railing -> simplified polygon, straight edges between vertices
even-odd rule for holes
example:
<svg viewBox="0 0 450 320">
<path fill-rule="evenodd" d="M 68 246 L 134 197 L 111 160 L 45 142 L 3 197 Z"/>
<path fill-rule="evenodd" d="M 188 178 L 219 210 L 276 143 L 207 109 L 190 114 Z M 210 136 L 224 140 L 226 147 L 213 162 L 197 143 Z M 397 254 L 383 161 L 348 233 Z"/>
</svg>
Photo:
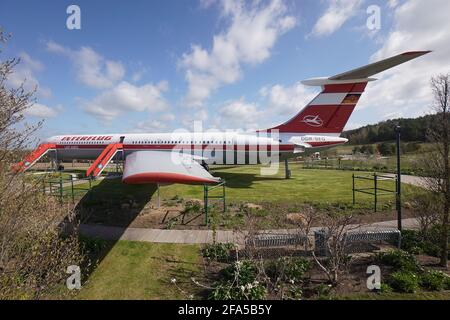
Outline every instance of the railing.
<svg viewBox="0 0 450 320">
<path fill-rule="evenodd" d="M 25 171 L 31 167 L 32 166 L 49 151 L 56 150 L 56 144 L 44 143 L 42 144 L 41 144 L 34 150 L 25 157 L 24 160 L 18 163 L 13 166 L 13 170 L 17 172 L 21 172 Z"/>
<path fill-rule="evenodd" d="M 60 202 L 62 202 L 66 199 L 71 200 L 73 204 L 77 198 L 84 196 L 87 192 L 91 190 L 92 184 L 93 179 L 91 177 L 85 178 L 78 178 L 74 179 L 72 175 L 67 178 L 60 174 L 60 176 L 56 178 L 44 179 L 42 182 L 42 190 L 44 195 L 48 195 L 52 196 L 57 197 Z"/>
<path fill-rule="evenodd" d="M 216 201 L 222 201 L 223 205 L 223 212 L 227 211 L 226 210 L 226 191 L 225 180 L 221 180 L 218 184 L 212 186 L 204 184 L 204 205 L 205 221 L 205 225 L 208 225 L 209 221 L 209 217 L 208 216 L 209 211 L 210 199 L 216 199 Z M 211 195 L 210 192 L 216 190 L 218 190 L 221 186 L 222 190 L 221 194 L 217 195 Z"/>
<path fill-rule="evenodd" d="M 307 236 L 303 234 L 285 234 L 279 233 L 275 234 L 273 233 L 267 234 L 258 234 L 252 237 L 248 238 L 245 242 L 246 246 L 261 247 L 276 247 L 304 245 L 307 240 Z"/>
<path fill-rule="evenodd" d="M 123 145 L 120 143 L 116 143 L 112 144 L 109 144 L 102 152 L 87 171 L 86 172 L 86 176 L 91 176 L 95 177 L 101 174 L 101 173 L 116 154 L 117 152 L 122 151 L 123 151 Z"/>
<path fill-rule="evenodd" d="M 372 230 L 364 230 L 352 231 L 345 233 L 340 241 L 344 247 L 345 253 L 349 254 L 354 253 L 358 253 L 372 251 L 377 248 L 375 245 L 385 242 L 388 244 L 396 246 L 397 248 L 401 248 L 401 232 L 396 229 L 376 229 Z M 315 246 L 315 253 L 320 256 L 330 256 L 330 250 L 328 243 L 329 234 L 326 229 L 321 229 L 314 232 Z"/>
<path fill-rule="evenodd" d="M 356 202 L 356 193 L 362 193 L 374 196 L 374 212 L 377 212 L 378 197 L 384 195 L 396 195 L 397 191 L 397 175 L 392 176 L 382 175 L 375 173 L 374 174 L 365 176 L 352 174 L 352 188 L 353 206 Z M 360 180 L 373 181 L 373 187 L 360 188 L 356 188 L 356 181 Z M 395 182 L 395 190 L 387 189 L 379 186 L 379 181 L 386 181 L 386 180 Z"/>
</svg>

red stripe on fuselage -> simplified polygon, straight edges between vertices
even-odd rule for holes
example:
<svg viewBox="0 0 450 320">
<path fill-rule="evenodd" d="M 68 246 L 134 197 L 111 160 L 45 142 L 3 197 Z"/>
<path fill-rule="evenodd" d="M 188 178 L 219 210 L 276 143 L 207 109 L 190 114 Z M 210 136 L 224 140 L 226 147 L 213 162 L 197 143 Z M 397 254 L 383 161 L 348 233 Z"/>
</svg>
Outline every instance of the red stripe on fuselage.
<svg viewBox="0 0 450 320">
<path fill-rule="evenodd" d="M 204 145 L 200 146 L 196 145 L 178 145 L 156 144 L 126 144 L 123 146 L 125 151 L 153 150 L 166 151 L 171 151 L 175 149 L 179 149 L 197 151 L 201 150 L 203 151 L 207 150 L 219 152 L 234 152 L 238 151 L 243 152 L 255 152 L 278 151 L 282 153 L 285 152 L 293 152 L 295 148 L 295 144 L 287 144 L 279 145 L 277 149 L 272 149 L 270 145 L 265 146 L 251 145 Z M 79 150 L 91 150 L 96 149 L 100 151 L 106 148 L 107 145 L 102 144 L 100 145 L 92 145 L 74 144 L 72 145 L 55 145 L 58 150 L 74 151 Z M 327 141 L 327 142 L 308 142 L 307 143 L 316 148 L 329 146 L 342 144 L 342 142 Z"/>
<path fill-rule="evenodd" d="M 271 152 L 272 148 L 270 145 L 265 146 L 253 145 L 201 145 L 203 146 L 196 145 L 185 145 L 163 144 L 125 144 L 123 146 L 125 150 L 165 150 L 182 149 L 203 150 L 208 149 L 222 151 L 257 151 L 261 150 L 263 151 L 267 150 Z M 84 149 L 102 149 L 106 148 L 106 145 L 77 145 L 57 145 L 56 148 L 59 149 L 71 150 Z M 284 145 L 279 145 L 278 148 L 279 151 L 292 151 L 295 145 L 289 144 Z"/>
</svg>

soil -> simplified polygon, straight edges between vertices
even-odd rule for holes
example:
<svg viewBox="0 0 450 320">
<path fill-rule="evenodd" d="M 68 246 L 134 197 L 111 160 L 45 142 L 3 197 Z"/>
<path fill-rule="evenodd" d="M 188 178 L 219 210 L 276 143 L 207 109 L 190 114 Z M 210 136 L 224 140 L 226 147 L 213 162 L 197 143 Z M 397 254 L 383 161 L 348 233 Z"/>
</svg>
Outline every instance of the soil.
<svg viewBox="0 0 450 320">
<path fill-rule="evenodd" d="M 142 204 L 133 201 L 112 205 L 108 203 L 107 205 L 93 206 L 89 211 L 83 213 L 83 222 L 123 227 L 148 228 L 171 229 L 210 229 L 211 226 L 205 226 L 205 216 L 203 212 L 203 204 L 201 200 L 194 199 L 192 200 L 163 200 L 159 207 L 153 202 Z M 258 227 L 263 229 L 294 228 L 305 222 L 305 216 L 302 212 L 302 208 L 296 208 L 291 205 L 268 203 L 228 203 L 227 212 L 223 213 L 220 205 L 210 208 L 209 217 L 213 219 L 217 228 L 226 230 L 239 229 L 248 224 L 250 218 Z M 397 211 L 390 209 L 376 212 L 366 209 L 352 209 L 345 212 L 352 213 L 356 224 L 366 224 L 397 219 Z M 404 208 L 403 213 L 403 218 L 412 217 L 411 210 Z M 320 221 L 313 222 L 311 226 L 320 226 Z M 336 210 L 333 206 L 326 210 Z"/>
<path fill-rule="evenodd" d="M 367 278 L 367 267 L 374 264 L 379 266 L 381 270 L 382 282 L 385 281 L 394 270 L 389 266 L 381 264 L 375 260 L 375 253 L 381 251 L 393 249 L 392 247 L 386 246 L 374 252 L 357 254 L 352 255 L 353 259 L 346 274 L 341 276 L 338 286 L 332 287 L 324 273 L 310 257 L 312 267 L 305 275 L 302 286 L 302 299 L 328 299 L 332 297 L 337 297 L 357 295 L 361 294 L 372 295 L 379 295 L 379 293 L 368 289 L 366 284 Z M 213 262 L 205 263 L 205 268 L 203 282 L 211 286 L 220 279 L 220 270 L 226 267 L 229 264 L 221 262 Z M 427 269 L 439 270 L 444 271 L 437 264 L 440 260 L 434 257 L 423 255 L 417 255 L 416 258 L 421 266 Z M 281 299 L 281 292 L 269 291 L 266 299 Z M 278 251 L 278 256 L 273 256 L 270 258 L 264 258 L 264 260 L 275 259 L 281 256 L 290 256 L 289 251 Z M 206 296 L 210 291 L 205 291 Z"/>
</svg>

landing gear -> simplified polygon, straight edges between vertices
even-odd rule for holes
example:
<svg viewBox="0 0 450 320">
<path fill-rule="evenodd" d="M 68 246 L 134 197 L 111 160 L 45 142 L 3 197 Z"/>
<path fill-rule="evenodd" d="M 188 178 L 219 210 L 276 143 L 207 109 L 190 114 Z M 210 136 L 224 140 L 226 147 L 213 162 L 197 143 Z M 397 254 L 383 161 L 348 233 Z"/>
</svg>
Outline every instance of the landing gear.
<svg viewBox="0 0 450 320">
<path fill-rule="evenodd" d="M 57 166 L 57 171 L 64 171 L 64 166 L 60 164 Z"/>
<path fill-rule="evenodd" d="M 290 179 L 291 177 L 291 171 L 289 170 L 288 159 L 285 159 L 285 179 Z"/>
</svg>

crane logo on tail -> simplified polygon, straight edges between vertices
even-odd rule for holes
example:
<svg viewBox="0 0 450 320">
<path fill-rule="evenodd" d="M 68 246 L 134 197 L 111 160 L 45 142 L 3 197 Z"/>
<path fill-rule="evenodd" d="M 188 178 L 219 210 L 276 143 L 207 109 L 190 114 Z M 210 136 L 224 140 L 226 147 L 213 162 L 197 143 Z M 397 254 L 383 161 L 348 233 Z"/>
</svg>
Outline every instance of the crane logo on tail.
<svg viewBox="0 0 450 320">
<path fill-rule="evenodd" d="M 323 124 L 323 120 L 318 116 L 320 115 L 313 116 L 315 115 L 306 115 L 301 122 L 305 123 L 310 126 L 315 127 L 321 127 Z"/>
</svg>

